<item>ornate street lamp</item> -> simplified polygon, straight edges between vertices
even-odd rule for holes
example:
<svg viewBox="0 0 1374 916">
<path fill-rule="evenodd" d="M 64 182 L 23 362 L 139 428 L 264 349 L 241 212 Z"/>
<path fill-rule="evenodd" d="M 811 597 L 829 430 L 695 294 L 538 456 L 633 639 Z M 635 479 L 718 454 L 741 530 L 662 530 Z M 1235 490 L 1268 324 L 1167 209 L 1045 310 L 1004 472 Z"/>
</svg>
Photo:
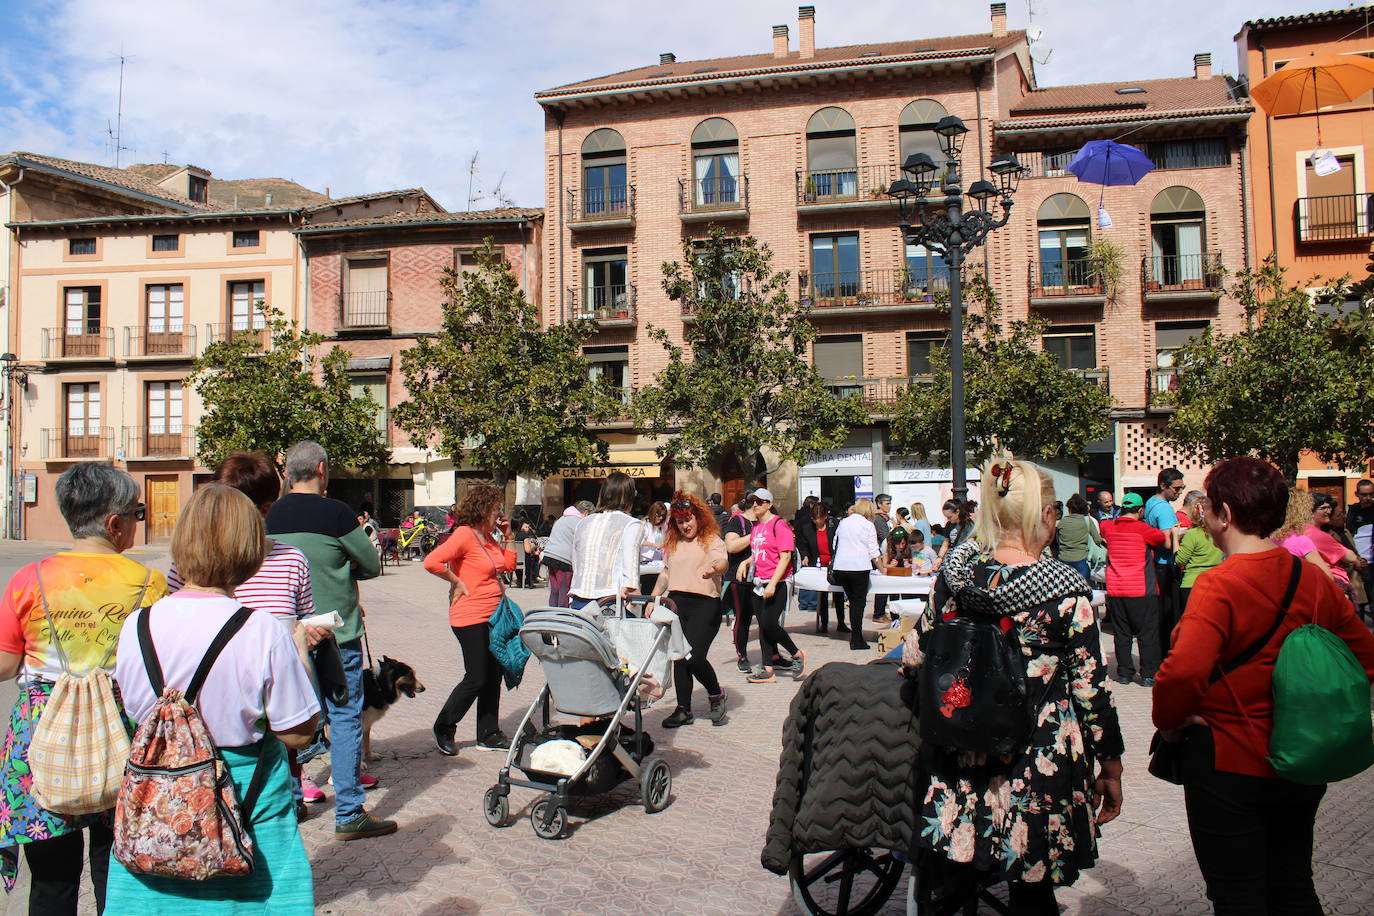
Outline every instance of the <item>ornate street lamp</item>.
<svg viewBox="0 0 1374 916">
<path fill-rule="evenodd" d="M 899 224 L 907 244 L 919 245 L 944 258 L 949 270 L 950 311 L 951 435 L 949 460 L 953 475 L 953 496 L 963 501 L 967 496 L 964 420 L 963 319 L 961 271 L 965 256 L 984 242 L 991 231 L 1007 223 L 1014 193 L 1025 169 L 1013 155 L 1000 156 L 988 167 L 994 181 L 976 180 L 964 192 L 958 158 L 968 128 L 961 119 L 951 115 L 941 119 L 934 128 L 948 162 L 939 181 L 943 199 L 928 199 L 941 168 L 927 153 L 912 153 L 902 165 L 903 176 L 893 183 L 887 192 L 898 204 Z M 989 202 L 999 197 L 1000 216 L 990 212 Z M 970 198 L 966 209 L 963 196 Z"/>
</svg>

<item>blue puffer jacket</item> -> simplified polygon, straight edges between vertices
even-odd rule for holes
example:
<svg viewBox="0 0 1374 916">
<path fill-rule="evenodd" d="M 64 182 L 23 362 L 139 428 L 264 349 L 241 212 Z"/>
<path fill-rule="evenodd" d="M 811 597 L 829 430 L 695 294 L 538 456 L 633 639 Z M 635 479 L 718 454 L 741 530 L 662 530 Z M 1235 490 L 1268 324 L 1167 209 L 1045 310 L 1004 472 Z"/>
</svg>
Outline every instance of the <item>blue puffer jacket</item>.
<svg viewBox="0 0 1374 916">
<path fill-rule="evenodd" d="M 490 650 L 501 666 L 507 689 L 514 689 L 521 681 L 530 653 L 519 637 L 519 631 L 523 623 L 523 612 L 508 596 L 504 596 L 488 621 L 490 629 Z"/>
</svg>

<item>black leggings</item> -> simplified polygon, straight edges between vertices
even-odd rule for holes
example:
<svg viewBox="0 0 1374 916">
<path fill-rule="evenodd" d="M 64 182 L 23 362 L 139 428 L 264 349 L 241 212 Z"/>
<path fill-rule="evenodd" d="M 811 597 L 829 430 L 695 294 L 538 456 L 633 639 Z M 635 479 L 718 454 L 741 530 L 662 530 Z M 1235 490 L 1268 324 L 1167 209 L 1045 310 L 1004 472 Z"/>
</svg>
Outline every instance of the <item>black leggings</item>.
<svg viewBox="0 0 1374 916">
<path fill-rule="evenodd" d="M 779 581 L 771 598 L 766 598 L 754 592 L 751 587 L 750 596 L 753 601 L 755 614 L 759 621 L 759 641 L 761 652 L 761 666 L 772 666 L 775 660 L 780 659 L 779 647 L 786 649 L 792 658 L 798 657 L 798 649 L 788 633 L 784 629 L 781 622 L 788 596 L 788 585 Z"/>
<path fill-rule="evenodd" d="M 1282 780 L 1219 771 L 1185 782 L 1185 805 L 1193 848 L 1216 916 L 1321 916 L 1323 911 L 1313 884 L 1312 857 L 1314 822 L 1326 785 L 1301 785 Z"/>
<path fill-rule="evenodd" d="M 500 664 L 490 651 L 490 628 L 487 622 L 460 627 L 450 627 L 460 644 L 465 669 L 463 678 L 452 691 L 434 724 L 434 729 L 451 735 L 476 700 L 477 706 L 476 738 L 480 741 L 499 728 L 499 699 L 502 676 Z"/>
<path fill-rule="evenodd" d="M 863 617 L 871 581 L 869 571 L 833 570 L 835 582 L 843 587 L 848 600 L 851 631 L 850 642 L 852 646 L 864 646 L 863 629 Z"/>
<path fill-rule="evenodd" d="M 710 596 L 680 591 L 671 591 L 669 596 L 675 604 L 684 634 L 691 648 L 691 659 L 674 661 L 673 675 L 675 682 L 678 706 L 690 710 L 693 690 L 693 678 L 705 688 L 709 696 L 718 695 L 721 691 L 717 677 L 709 659 L 709 649 L 719 629 L 721 615 L 719 599 Z"/>
<path fill-rule="evenodd" d="M 76 916 L 78 909 L 79 886 L 83 867 L 84 832 L 78 830 L 55 838 L 29 842 L 22 845 L 30 874 L 29 913 L 47 916 Z M 113 829 L 96 823 L 90 827 L 89 861 L 98 914 L 104 912 L 110 853 L 113 838 Z"/>
</svg>

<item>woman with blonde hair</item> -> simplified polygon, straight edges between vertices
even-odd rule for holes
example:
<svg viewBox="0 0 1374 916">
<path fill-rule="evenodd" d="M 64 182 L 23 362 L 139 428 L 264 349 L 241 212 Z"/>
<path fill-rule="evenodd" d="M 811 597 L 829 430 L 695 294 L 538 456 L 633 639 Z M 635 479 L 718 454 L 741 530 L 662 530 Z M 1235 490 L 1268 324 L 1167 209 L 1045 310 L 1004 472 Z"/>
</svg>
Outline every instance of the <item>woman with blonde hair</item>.
<svg viewBox="0 0 1374 916">
<path fill-rule="evenodd" d="M 850 648 L 854 650 L 868 649 L 863 633 L 864 612 L 871 581 L 870 576 L 881 560 L 882 555 L 877 539 L 873 501 L 862 498 L 854 503 L 850 513 L 841 520 L 836 530 L 836 543 L 831 567 L 834 581 L 844 589 L 849 608 L 850 624 Z"/>
<path fill-rule="evenodd" d="M 925 641 L 940 620 L 959 614 L 966 589 L 989 596 L 996 610 L 1008 620 L 1025 657 L 1029 695 L 1036 698 L 1029 745 L 1002 757 L 927 745 L 929 783 L 920 820 L 930 826 L 920 836 L 920 845 L 956 864 L 993 870 L 992 878 L 1007 880 L 1012 913 L 1055 913 L 1054 887 L 1071 885 L 1097 859 L 1097 828 L 1120 815 L 1123 738 L 1101 660 L 1097 623 L 1087 582 L 1071 567 L 1042 555 L 1054 536 L 1056 517 L 1052 481 L 1031 462 L 1003 459 L 988 466 L 982 477 L 983 504 L 974 536 L 945 554 L 936 596 L 904 644 L 903 664 L 910 669 L 923 665 Z"/>
<path fill-rule="evenodd" d="M 311 914 L 314 906 L 311 868 L 298 829 L 286 747 L 302 749 L 313 739 L 320 706 L 306 669 L 307 638 L 303 627 L 289 633 L 270 612 L 255 610 L 248 613 L 208 670 L 197 705 L 240 801 L 255 794 L 246 828 L 254 843 L 256 862 L 252 874 L 193 881 L 132 873 L 116 862 L 110 869 L 108 906 L 111 912 L 139 916 L 232 913 Z M 245 493 L 221 483 L 200 486 L 182 511 L 172 534 L 171 555 L 184 582 L 181 590 L 130 616 L 120 634 L 116 676 L 129 716 L 139 722 L 150 714 L 159 699 L 144 657 L 155 657 L 166 689 L 185 689 L 217 635 L 235 620 L 242 605 L 233 593 L 258 571 L 269 551 L 262 514 Z"/>
<path fill-rule="evenodd" d="M 1296 487 L 1289 487 L 1283 524 L 1271 537 L 1272 541 L 1292 554 L 1315 565 L 1334 580 L 1334 576 L 1312 539 L 1305 532 L 1312 523 L 1315 501 L 1313 492 Z"/>
</svg>

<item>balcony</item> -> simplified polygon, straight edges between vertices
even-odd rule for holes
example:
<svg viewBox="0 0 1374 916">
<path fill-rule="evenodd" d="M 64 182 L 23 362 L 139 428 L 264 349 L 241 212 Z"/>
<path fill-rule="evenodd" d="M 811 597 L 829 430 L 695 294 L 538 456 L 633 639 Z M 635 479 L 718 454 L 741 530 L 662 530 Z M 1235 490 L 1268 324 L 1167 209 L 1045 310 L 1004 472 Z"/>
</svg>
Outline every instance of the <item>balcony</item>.
<svg viewBox="0 0 1374 916">
<path fill-rule="evenodd" d="M 749 212 L 749 185 L 747 175 L 694 179 L 679 179 L 679 215 L 684 222 L 724 219 L 748 218 Z"/>
<path fill-rule="evenodd" d="M 339 296 L 340 320 L 340 330 L 384 329 L 389 326 L 389 304 L 391 297 L 389 290 L 343 292 Z"/>
<path fill-rule="evenodd" d="M 1077 154 L 1077 149 L 1054 153 L 1038 151 L 1019 152 L 1015 155 L 1027 171 L 1023 174 L 1022 178 L 1048 178 L 1075 177 L 1067 171 L 1067 166 Z"/>
<path fill-rule="evenodd" d="M 1374 194 L 1367 193 L 1301 198 L 1295 202 L 1295 221 L 1299 242 L 1355 241 L 1367 239 L 1374 235 Z"/>
<path fill-rule="evenodd" d="M 1221 295 L 1224 277 L 1220 252 L 1182 255 L 1144 256 L 1141 263 L 1141 284 L 1146 302 L 1175 300 L 1216 299 Z"/>
<path fill-rule="evenodd" d="M 874 417 L 891 417 L 896 403 L 902 392 L 912 385 L 933 383 L 933 376 L 927 374 L 913 376 L 825 379 L 825 385 L 835 397 L 859 397 L 866 403 Z"/>
<path fill-rule="evenodd" d="M 1105 294 L 1102 284 L 1097 280 L 1091 260 L 1087 258 L 1072 258 L 1067 260 L 1033 261 L 1028 266 L 1028 285 L 1031 305 L 1046 306 L 1088 304 L 1101 304 L 1105 302 Z"/>
<path fill-rule="evenodd" d="M 895 208 L 894 202 L 885 192 L 900 175 L 897 165 L 878 165 L 835 170 L 800 170 L 796 172 L 796 201 L 799 212 L 817 212 L 863 208 Z"/>
<path fill-rule="evenodd" d="M 51 461 L 109 460 L 113 457 L 113 430 L 109 427 L 84 426 L 79 422 L 74 422 L 69 428 L 45 428 L 41 430 L 41 459 Z"/>
<path fill-rule="evenodd" d="M 108 360 L 114 358 L 113 328 L 93 325 L 83 326 L 73 324 L 65 327 L 42 329 L 42 358 L 46 360 Z"/>
<path fill-rule="evenodd" d="M 271 329 L 266 327 L 259 327 L 253 328 L 239 322 L 213 323 L 207 325 L 207 344 L 224 343 L 246 339 L 255 342 L 264 350 L 269 347 L 271 339 Z"/>
<path fill-rule="evenodd" d="M 867 314 L 894 311 L 924 311 L 936 309 L 937 294 L 948 289 L 948 278 L 943 276 L 919 277 L 906 268 L 886 268 L 830 273 L 799 273 L 799 303 L 817 313 Z"/>
<path fill-rule="evenodd" d="M 635 309 L 636 297 L 636 286 L 629 285 L 594 286 L 584 289 L 568 288 L 564 320 L 585 319 L 595 320 L 600 328 L 633 327 L 636 323 Z"/>
<path fill-rule="evenodd" d="M 161 431 L 154 432 L 144 427 L 122 427 L 121 446 L 126 460 L 186 460 L 195 457 L 197 444 L 195 434 L 185 429 L 169 431 L 165 425 Z"/>
<path fill-rule="evenodd" d="M 572 231 L 583 230 L 625 228 L 634 226 L 635 189 L 633 185 L 624 185 L 568 190 L 569 212 L 568 226 Z"/>
<path fill-rule="evenodd" d="M 1176 366 L 1167 368 L 1153 368 L 1149 370 L 1149 377 L 1148 406 L 1152 411 L 1161 412 L 1173 412 L 1176 408 L 1170 403 L 1172 393 L 1178 389 L 1179 370 Z"/>
<path fill-rule="evenodd" d="M 1070 369 L 1069 371 L 1074 374 L 1094 382 L 1101 387 L 1105 388 L 1109 388 L 1109 370 L 1102 368 L 1095 368 L 1091 369 Z"/>
<path fill-rule="evenodd" d="M 194 325 L 183 325 L 174 322 L 156 326 L 125 326 L 124 331 L 124 354 L 127 359 L 193 359 L 196 355 L 196 333 Z"/>
</svg>

